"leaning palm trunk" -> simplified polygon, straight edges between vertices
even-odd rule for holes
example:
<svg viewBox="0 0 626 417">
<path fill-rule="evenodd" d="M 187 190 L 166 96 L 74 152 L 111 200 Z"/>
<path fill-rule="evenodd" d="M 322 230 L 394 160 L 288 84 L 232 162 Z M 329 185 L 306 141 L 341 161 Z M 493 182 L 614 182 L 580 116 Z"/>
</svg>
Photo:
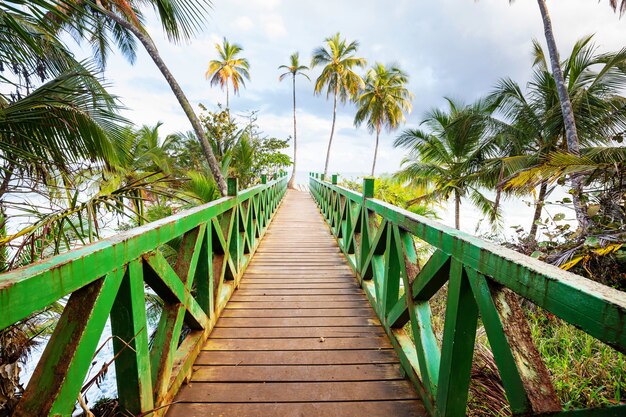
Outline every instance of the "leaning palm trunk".
<svg viewBox="0 0 626 417">
<path fill-rule="evenodd" d="M 580 155 L 579 143 L 573 110 L 560 62 L 559 56 L 549 14 L 545 0 L 538 0 L 538 4 L 540 9 L 543 21 L 546 41 L 548 46 L 553 76 L 555 80 L 565 127 L 566 139 L 567 145 L 569 152 L 576 155 Z M 572 188 L 574 189 L 573 198 L 574 207 L 579 226 L 584 233 L 589 222 L 585 204 L 582 199 L 582 178 L 575 177 L 571 179 Z"/>
<path fill-rule="evenodd" d="M 458 191 L 455 191 L 455 228 L 460 231 L 460 211 L 461 199 L 460 195 Z"/>
<path fill-rule="evenodd" d="M 212 174 L 220 190 L 222 196 L 226 195 L 227 191 L 226 183 L 221 173 L 220 166 L 212 151 L 201 124 L 182 89 L 162 59 L 156 46 L 148 34 L 143 31 L 136 26 L 119 17 L 119 16 L 103 7 L 101 1 L 97 0 L 98 10 L 135 35 L 142 44 L 154 62 L 165 78 L 189 120 L 200 143 Z"/>
<path fill-rule="evenodd" d="M 324 177 L 326 177 L 328 172 L 328 168 L 331 148 L 332 143 L 334 134 L 336 119 L 337 98 L 338 92 L 338 88 L 335 89 L 333 108 L 333 117 L 330 136 L 328 146 L 325 164 L 324 173 Z"/>
<path fill-rule="evenodd" d="M 505 164 L 501 163 L 500 171 L 499 174 L 496 187 L 496 193 L 494 205 L 493 212 L 492 222 L 495 222 L 499 208 L 500 203 L 503 190 L 504 169 L 504 165 Z"/>
<path fill-rule="evenodd" d="M 542 212 L 547 192 L 548 184 L 546 181 L 543 181 L 540 186 L 540 191 L 535 206 L 535 211 L 533 216 L 531 228 L 529 234 L 530 243 L 534 244 L 536 241 L 536 237 L 538 229 L 538 223 L 541 217 Z"/>
<path fill-rule="evenodd" d="M 296 89 L 295 91 L 296 86 L 295 73 L 293 76 L 293 123 L 294 127 L 293 138 L 294 148 L 293 169 L 292 174 L 288 184 L 288 188 L 293 189 L 294 187 L 296 171 L 297 149 L 297 139 L 296 134 L 297 136 L 296 119 Z"/>
<path fill-rule="evenodd" d="M 372 167 L 371 174 L 372 178 L 375 174 L 375 169 L 379 144 L 380 126 L 377 126 L 376 131 L 375 149 Z"/>
</svg>

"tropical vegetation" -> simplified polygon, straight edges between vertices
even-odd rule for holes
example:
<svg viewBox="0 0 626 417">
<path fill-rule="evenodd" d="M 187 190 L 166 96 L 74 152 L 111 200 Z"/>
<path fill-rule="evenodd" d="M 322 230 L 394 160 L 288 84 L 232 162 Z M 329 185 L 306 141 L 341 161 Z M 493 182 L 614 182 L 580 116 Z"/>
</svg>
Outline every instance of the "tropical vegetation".
<svg viewBox="0 0 626 417">
<path fill-rule="evenodd" d="M 218 57 L 209 62 L 206 79 L 226 92 L 226 107 L 201 106 L 198 116 L 165 63 L 146 27 L 146 10 L 153 8 L 167 38 L 175 42 L 191 39 L 202 28 L 210 4 L 209 0 L 91 1 L 63 0 L 8 0 L 0 3 L 0 273 L 94 242 L 114 232 L 141 225 L 218 198 L 226 192 L 225 177 L 237 177 L 241 189 L 256 185 L 262 174 L 273 175 L 292 166 L 289 188 L 294 188 L 297 156 L 296 77 L 310 78 L 296 51 L 280 69 L 279 81 L 291 79 L 293 110 L 293 159 L 285 153 L 290 140 L 266 135 L 260 130 L 256 112 L 234 116 L 230 110 L 230 87 L 236 95 L 250 78 L 250 64 L 239 45 L 226 39 L 215 45 Z M 626 50 L 600 53 L 591 36 L 580 39 L 564 59 L 559 57 L 546 1 L 537 0 L 544 24 L 547 51 L 535 40 L 529 80 L 524 86 L 510 78 L 501 78 L 487 95 L 468 104 L 452 98 L 425 113 L 419 126 L 406 128 L 396 138 L 393 146 L 406 152 L 399 172 L 375 178 L 375 197 L 423 216 L 436 218 L 444 203 L 452 203 L 455 228 L 461 229 L 465 205 L 475 205 L 497 233 L 502 223 L 502 200 L 511 197 L 533 199 L 534 210 L 527 229 L 517 226 L 517 239 L 503 239 L 501 233 L 490 238 L 516 250 L 622 290 L 626 290 L 626 179 L 626 148 L 622 145 L 626 131 Z M 396 65 L 375 64 L 362 74 L 367 59 L 359 56 L 359 41 L 348 41 L 338 31 L 312 52 L 310 69 L 322 69 L 314 84 L 314 94 L 333 98 L 333 115 L 324 168 L 326 177 L 336 128 L 338 104 L 355 104 L 354 126 L 364 125 L 375 136 L 371 175 L 375 176 L 381 133 L 399 130 L 412 110 L 413 95 L 408 86 L 409 75 Z M 559 381 L 555 388 L 568 408 L 624 402 L 624 357 L 530 305 L 525 307 L 540 352 Z M 139 127 L 120 115 L 122 107 L 109 90 L 102 73 L 114 46 L 133 64 L 139 41 L 168 83 L 191 124 L 193 130 L 164 135 L 161 122 Z M 48 335 L 63 306 L 56 304 L 0 332 L 0 416 L 9 413 L 21 393 L 20 367 L 41 338 Z M 486 338 L 479 338 L 480 378 L 475 378 L 474 399 L 471 415 L 496 415 L 507 412 L 498 374 L 488 368 L 493 361 Z M 94 52 L 92 60 L 78 61 L 66 43 L 65 31 L 90 44 Z M 578 395 L 573 390 L 591 367 L 608 369 L 594 381 L 600 390 L 583 389 Z M 626 12 L 626 0 L 608 0 L 613 11 Z M 567 197 L 548 202 L 556 188 L 567 189 Z M 356 181 L 344 180 L 342 185 L 357 191 L 362 186 Z M 549 215 L 544 208 L 550 203 L 561 212 Z M 171 251 L 178 243 L 171 241 L 162 251 Z"/>
</svg>

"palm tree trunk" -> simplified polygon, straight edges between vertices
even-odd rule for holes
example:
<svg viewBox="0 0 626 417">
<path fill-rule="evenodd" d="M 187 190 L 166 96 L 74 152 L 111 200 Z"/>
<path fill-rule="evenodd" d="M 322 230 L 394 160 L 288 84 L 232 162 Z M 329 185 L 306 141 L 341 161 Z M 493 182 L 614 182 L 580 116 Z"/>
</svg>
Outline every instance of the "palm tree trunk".
<svg viewBox="0 0 626 417">
<path fill-rule="evenodd" d="M 293 189 L 295 180 L 296 170 L 297 148 L 297 139 L 296 134 L 297 136 L 296 121 L 296 84 L 295 75 L 294 73 L 292 83 L 293 81 L 293 124 L 294 128 L 293 137 L 294 151 L 293 164 L 293 168 L 291 177 L 288 184 L 288 188 Z"/>
<path fill-rule="evenodd" d="M 338 92 L 338 88 L 335 89 L 333 108 L 333 117 L 331 131 L 328 146 L 325 164 L 324 173 L 324 177 L 326 177 L 328 172 L 329 159 L 330 155 L 331 147 L 334 134 L 336 119 L 337 98 Z"/>
<path fill-rule="evenodd" d="M 378 150 L 379 144 L 380 126 L 377 126 L 376 131 L 375 149 L 372 167 L 371 176 L 373 177 L 375 174 L 375 169 L 377 157 Z"/>
<path fill-rule="evenodd" d="M 460 231 L 460 208 L 461 200 L 460 195 L 458 191 L 455 191 L 455 228 Z"/>
<path fill-rule="evenodd" d="M 566 139 L 567 145 L 569 152 L 576 155 L 580 155 L 580 148 L 573 109 L 564 77 L 553 31 L 552 24 L 545 0 L 538 0 L 538 3 L 543 21 L 545 36 L 548 47 L 553 76 L 555 80 L 565 127 Z M 582 179 L 574 176 L 571 180 L 573 191 L 573 202 L 576 215 L 580 228 L 585 231 L 589 222 L 585 203 L 582 200 Z"/>
<path fill-rule="evenodd" d="M 496 220 L 501 198 L 502 193 L 503 189 L 503 185 L 502 183 L 504 175 L 504 164 L 501 164 L 498 180 L 496 187 L 496 193 L 493 211 L 493 216 L 492 223 Z"/>
<path fill-rule="evenodd" d="M 229 100 L 229 94 L 228 81 L 226 84 L 226 108 L 229 113 L 230 113 Z"/>
<path fill-rule="evenodd" d="M 538 229 L 538 224 L 537 224 L 541 217 L 542 211 L 544 205 L 547 192 L 548 184 L 546 181 L 543 181 L 540 186 L 540 190 L 539 195 L 537 201 L 535 205 L 535 211 L 533 216 L 532 223 L 529 235 L 530 242 L 534 244 L 536 241 L 536 236 Z"/>
<path fill-rule="evenodd" d="M 114 13 L 108 10 L 102 5 L 100 0 L 97 0 L 98 10 L 113 20 L 121 26 L 133 33 L 142 44 L 154 62 L 165 78 L 190 122 L 203 150 L 211 172 L 220 190 L 221 195 L 224 196 L 228 193 L 226 183 L 221 173 L 219 164 L 212 151 L 201 124 L 182 89 L 160 56 L 159 52 L 149 35 L 134 25 L 121 18 Z"/>
</svg>

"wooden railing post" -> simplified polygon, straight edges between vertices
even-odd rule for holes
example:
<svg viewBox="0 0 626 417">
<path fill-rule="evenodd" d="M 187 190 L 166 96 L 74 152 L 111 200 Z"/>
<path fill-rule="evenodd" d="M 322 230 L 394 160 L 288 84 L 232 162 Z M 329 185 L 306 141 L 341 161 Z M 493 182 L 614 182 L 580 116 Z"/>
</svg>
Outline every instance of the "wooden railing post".
<svg viewBox="0 0 626 417">
<path fill-rule="evenodd" d="M 364 269 L 367 258 L 370 251 L 370 244 L 371 240 L 369 226 L 369 215 L 366 206 L 366 200 L 374 197 L 374 178 L 363 178 L 362 200 L 361 215 L 361 222 L 360 226 L 361 230 L 361 240 L 360 251 L 357 265 L 359 273 L 359 277 L 362 281 L 364 273 Z"/>
<path fill-rule="evenodd" d="M 227 195 L 230 196 L 237 196 L 238 192 L 238 178 L 234 177 L 231 177 L 227 178 Z"/>
<path fill-rule="evenodd" d="M 261 182 L 262 184 L 266 184 L 267 182 L 267 176 L 266 174 L 262 174 L 261 177 Z"/>
<path fill-rule="evenodd" d="M 333 185 L 337 185 L 338 180 L 338 176 L 337 174 L 333 174 L 331 178 L 332 182 Z"/>
</svg>

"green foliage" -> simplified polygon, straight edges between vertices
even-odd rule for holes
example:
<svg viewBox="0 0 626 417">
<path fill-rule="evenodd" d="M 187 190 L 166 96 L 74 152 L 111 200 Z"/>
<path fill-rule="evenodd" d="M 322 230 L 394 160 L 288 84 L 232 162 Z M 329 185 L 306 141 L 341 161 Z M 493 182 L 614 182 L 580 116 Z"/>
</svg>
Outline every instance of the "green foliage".
<svg viewBox="0 0 626 417">
<path fill-rule="evenodd" d="M 395 175 L 399 180 L 419 189 L 429 189 L 428 193 L 408 202 L 408 205 L 423 201 L 444 201 L 454 196 L 456 203 L 457 229 L 459 225 L 460 198 L 467 198 L 484 213 L 492 219 L 497 219 L 497 214 L 494 210 L 494 204 L 485 197 L 482 187 L 489 181 L 491 173 L 482 170 L 483 164 L 498 153 L 497 139 L 491 136 L 484 121 L 490 110 L 486 102 L 479 101 L 471 105 L 466 105 L 448 99 L 448 109 L 434 109 L 428 112 L 423 123 L 428 130 L 414 129 L 405 130 L 396 140 L 394 146 L 408 149 L 409 153 L 403 160 L 401 170 Z"/>
<path fill-rule="evenodd" d="M 626 359 L 624 355 L 607 346 L 585 333 L 564 322 L 557 319 L 553 316 L 539 311 L 530 311 L 528 315 L 531 327 L 531 331 L 537 347 L 552 376 L 552 380 L 558 396 L 566 409 L 581 408 L 615 405 L 622 403 L 626 398 Z"/>
<path fill-rule="evenodd" d="M 409 113 L 412 108 L 411 100 L 413 96 L 406 86 L 408 82 L 408 75 L 396 66 L 385 67 L 382 63 L 377 63 L 368 70 L 364 81 L 365 85 L 356 101 L 358 106 L 354 122 L 357 127 L 365 122 L 370 133 L 379 132 L 384 128 L 391 131 L 399 127 L 401 123 L 405 122 L 405 113 Z"/>
<path fill-rule="evenodd" d="M 220 58 L 210 61 L 205 76 L 208 81 L 209 79 L 211 85 L 218 85 L 227 92 L 227 100 L 226 107 L 229 108 L 228 95 L 228 87 L 229 81 L 233 86 L 233 91 L 237 95 L 241 86 L 245 86 L 245 79 L 250 79 L 249 68 L 249 63 L 247 59 L 238 57 L 243 50 L 241 46 L 235 43 L 230 43 L 225 37 L 222 44 L 214 44 Z"/>
<path fill-rule="evenodd" d="M 355 56 L 359 46 L 359 42 L 355 41 L 348 43 L 346 39 L 342 39 L 339 32 L 334 35 L 325 39 L 325 46 L 317 48 L 313 51 L 313 56 L 311 62 L 311 68 L 323 65 L 322 72 L 315 82 L 314 90 L 315 94 L 321 94 L 325 87 L 327 99 L 332 94 L 344 104 L 349 98 L 351 101 L 364 86 L 363 78 L 354 71 L 357 67 L 363 68 L 366 64 L 366 59 Z"/>
<path fill-rule="evenodd" d="M 430 191 L 404 184 L 396 179 L 391 177 L 379 177 L 375 178 L 374 187 L 375 192 L 374 197 L 393 205 L 403 208 L 420 215 L 431 218 L 438 218 L 435 209 L 435 202 L 431 201 L 426 201 L 419 204 L 409 204 L 413 201 L 418 200 L 422 196 Z M 355 180 L 343 179 L 340 184 L 341 186 L 362 193 L 362 181 Z"/>
<path fill-rule="evenodd" d="M 263 136 L 258 130 L 255 113 L 251 114 L 247 124 L 242 125 L 233 118 L 228 110 L 219 109 L 214 112 L 208 110 L 202 105 L 203 111 L 200 116 L 211 146 L 221 167 L 223 175 L 239 177 L 239 188 L 247 188 L 260 178 L 261 174 L 272 174 L 292 164 L 291 158 L 282 151 L 289 147 L 289 141 L 281 139 Z M 208 167 L 203 159 L 198 158 L 200 148 L 192 132 L 172 135 L 172 148 L 171 155 L 182 169 L 208 173 Z"/>
</svg>

